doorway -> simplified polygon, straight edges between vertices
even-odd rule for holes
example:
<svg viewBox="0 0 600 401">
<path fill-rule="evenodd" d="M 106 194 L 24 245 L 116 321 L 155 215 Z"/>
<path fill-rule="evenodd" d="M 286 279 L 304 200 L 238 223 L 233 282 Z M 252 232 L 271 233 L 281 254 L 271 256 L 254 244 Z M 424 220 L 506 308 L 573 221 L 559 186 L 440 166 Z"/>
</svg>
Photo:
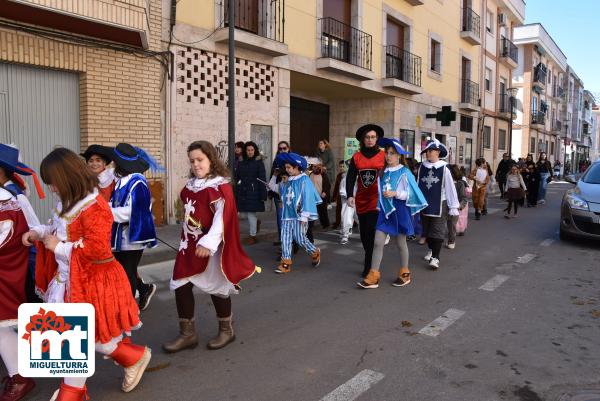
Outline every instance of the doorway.
<svg viewBox="0 0 600 401">
<path fill-rule="evenodd" d="M 320 139 L 325 139 L 329 140 L 329 105 L 294 97 L 290 98 L 290 145 L 293 152 L 303 155 L 307 155 L 314 156 Z"/>
</svg>

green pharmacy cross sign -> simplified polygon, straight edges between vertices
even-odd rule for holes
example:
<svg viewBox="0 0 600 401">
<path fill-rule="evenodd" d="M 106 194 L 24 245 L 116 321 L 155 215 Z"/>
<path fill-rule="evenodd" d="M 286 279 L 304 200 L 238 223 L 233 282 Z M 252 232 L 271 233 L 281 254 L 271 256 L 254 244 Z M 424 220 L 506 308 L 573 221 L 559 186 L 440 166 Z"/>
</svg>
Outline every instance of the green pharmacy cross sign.
<svg viewBox="0 0 600 401">
<path fill-rule="evenodd" d="M 441 122 L 441 126 L 450 126 L 452 121 L 456 121 L 456 112 L 452 110 L 451 106 L 442 106 L 442 110 L 434 114 L 426 114 L 426 118 L 435 118 L 436 120 Z"/>
</svg>

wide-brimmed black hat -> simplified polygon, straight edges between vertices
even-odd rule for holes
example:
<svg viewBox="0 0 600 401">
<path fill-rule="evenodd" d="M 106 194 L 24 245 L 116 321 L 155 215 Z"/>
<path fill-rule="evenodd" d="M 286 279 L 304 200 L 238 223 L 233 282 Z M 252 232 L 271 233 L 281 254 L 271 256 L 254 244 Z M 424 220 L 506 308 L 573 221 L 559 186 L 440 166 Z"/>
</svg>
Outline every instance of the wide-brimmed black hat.
<svg viewBox="0 0 600 401">
<path fill-rule="evenodd" d="M 384 132 L 383 128 L 377 125 L 373 124 L 368 124 L 361 127 L 356 131 L 356 135 L 355 136 L 358 141 L 361 142 L 366 134 L 371 131 L 375 131 L 378 139 L 384 137 Z"/>
<path fill-rule="evenodd" d="M 100 156 L 108 165 L 112 160 L 113 150 L 109 147 L 96 144 L 92 144 L 80 155 L 87 161 L 94 155 Z"/>
<path fill-rule="evenodd" d="M 127 143 L 119 143 L 116 147 L 111 149 L 112 151 L 111 159 L 119 168 L 129 173 L 143 173 L 148 170 L 150 166 L 143 156 L 142 151 Z"/>
</svg>

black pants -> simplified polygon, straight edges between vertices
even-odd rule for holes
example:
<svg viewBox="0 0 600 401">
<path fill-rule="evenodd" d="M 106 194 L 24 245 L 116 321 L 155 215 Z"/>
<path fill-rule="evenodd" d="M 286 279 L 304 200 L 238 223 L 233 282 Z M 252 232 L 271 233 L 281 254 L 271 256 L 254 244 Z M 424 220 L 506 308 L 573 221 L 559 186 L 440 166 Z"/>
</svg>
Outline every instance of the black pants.
<svg viewBox="0 0 600 401">
<path fill-rule="evenodd" d="M 113 252 L 115 258 L 123 267 L 127 275 L 131 287 L 132 293 L 134 297 L 137 289 L 138 282 L 138 278 L 137 269 L 143 253 L 143 249 L 140 250 Z"/>
<path fill-rule="evenodd" d="M 320 203 L 322 204 L 317 205 L 317 209 L 320 222 L 322 228 L 327 228 L 330 226 L 330 222 L 327 209 L 328 205 L 324 202 Z"/>
<path fill-rule="evenodd" d="M 501 198 L 504 198 L 505 194 L 506 185 L 506 181 L 497 181 L 501 195 Z"/>
<path fill-rule="evenodd" d="M 508 213 L 506 214 L 510 214 L 511 210 L 511 207 L 514 206 L 514 215 L 518 214 L 517 213 L 518 207 L 518 200 L 510 200 L 509 199 L 507 208 L 504 210 Z"/>
<path fill-rule="evenodd" d="M 195 303 L 193 291 L 193 283 L 188 283 L 175 290 L 176 304 L 179 318 L 184 319 L 192 319 L 195 315 Z M 215 309 L 216 313 L 219 318 L 226 318 L 231 316 L 231 297 L 222 298 L 211 294 L 211 299 Z"/>
<path fill-rule="evenodd" d="M 360 234 L 361 240 L 365 254 L 363 276 L 367 275 L 371 267 L 373 250 L 374 248 L 374 240 L 379 211 L 371 211 L 363 214 L 358 214 Z"/>
</svg>

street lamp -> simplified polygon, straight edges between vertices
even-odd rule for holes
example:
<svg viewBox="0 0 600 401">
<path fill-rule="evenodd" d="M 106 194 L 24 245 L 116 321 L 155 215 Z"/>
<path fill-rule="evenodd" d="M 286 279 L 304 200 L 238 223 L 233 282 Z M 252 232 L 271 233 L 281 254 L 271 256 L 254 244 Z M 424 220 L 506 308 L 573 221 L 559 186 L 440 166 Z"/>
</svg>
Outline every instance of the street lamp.
<svg viewBox="0 0 600 401">
<path fill-rule="evenodd" d="M 512 153 L 513 125 L 514 111 L 515 105 L 516 95 L 518 91 L 518 88 L 509 87 L 506 90 L 509 95 L 509 107 L 510 111 L 509 128 L 509 144 L 508 148 L 509 160 L 513 159 L 512 158 Z"/>
</svg>

